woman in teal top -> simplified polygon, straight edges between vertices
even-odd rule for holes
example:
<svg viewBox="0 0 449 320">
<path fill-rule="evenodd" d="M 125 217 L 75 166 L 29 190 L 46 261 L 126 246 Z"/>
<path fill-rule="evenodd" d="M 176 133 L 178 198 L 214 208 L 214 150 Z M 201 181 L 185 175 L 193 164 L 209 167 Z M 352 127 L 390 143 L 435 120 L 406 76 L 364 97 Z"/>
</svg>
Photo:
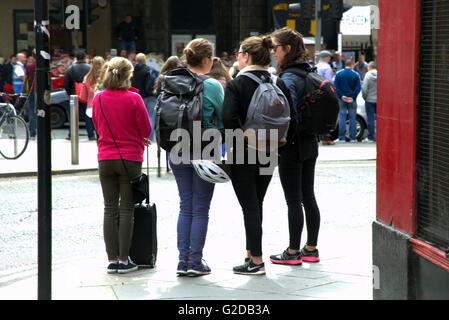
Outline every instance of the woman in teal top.
<svg viewBox="0 0 449 320">
<path fill-rule="evenodd" d="M 210 205 L 214 190 L 214 184 L 201 179 L 190 163 L 175 164 L 170 162 L 171 167 L 176 180 L 180 201 L 180 209 L 177 226 L 177 240 L 179 255 L 179 261 L 176 274 L 182 275 L 197 276 L 212 273 L 210 268 L 203 259 L 203 252 L 207 231 Z M 203 128 L 214 128 L 219 129 L 223 128 L 221 110 L 224 97 L 222 86 L 218 81 L 209 78 L 204 80 L 203 99 Z M 199 38 L 191 41 L 184 50 L 189 70 L 200 76 L 209 72 L 213 62 L 213 46 L 208 40 Z"/>
</svg>

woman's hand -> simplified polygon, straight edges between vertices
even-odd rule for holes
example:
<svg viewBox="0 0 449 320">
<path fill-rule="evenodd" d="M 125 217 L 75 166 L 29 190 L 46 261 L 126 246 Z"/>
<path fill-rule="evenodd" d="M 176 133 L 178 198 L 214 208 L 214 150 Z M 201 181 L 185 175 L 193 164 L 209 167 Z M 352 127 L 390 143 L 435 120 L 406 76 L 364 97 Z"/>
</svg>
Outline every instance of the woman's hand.
<svg viewBox="0 0 449 320">
<path fill-rule="evenodd" d="M 145 138 L 143 138 L 144 144 L 147 146 L 151 145 L 151 141 L 149 139 Z"/>
</svg>

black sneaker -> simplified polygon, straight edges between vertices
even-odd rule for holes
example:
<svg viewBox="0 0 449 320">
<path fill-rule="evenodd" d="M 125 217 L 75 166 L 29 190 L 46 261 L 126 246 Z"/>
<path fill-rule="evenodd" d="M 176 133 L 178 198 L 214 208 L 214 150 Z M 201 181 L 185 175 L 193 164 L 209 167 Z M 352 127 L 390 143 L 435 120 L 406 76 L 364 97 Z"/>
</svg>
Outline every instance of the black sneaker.
<svg viewBox="0 0 449 320">
<path fill-rule="evenodd" d="M 116 262 L 113 262 L 109 264 L 107 268 L 107 272 L 108 274 L 117 273 L 118 271 L 119 264 L 117 260 Z"/>
<path fill-rule="evenodd" d="M 254 275 L 264 275 L 265 273 L 264 263 L 263 263 L 259 265 L 254 264 L 252 260 L 250 258 L 250 260 L 242 265 L 234 267 L 233 268 L 233 272 L 237 274 Z"/>
<path fill-rule="evenodd" d="M 132 262 L 132 261 L 128 256 L 128 264 L 126 264 L 119 262 L 118 271 L 118 273 L 122 274 L 134 271 L 138 269 L 138 266 Z"/>
<path fill-rule="evenodd" d="M 299 250 L 296 254 L 290 254 L 288 251 L 288 247 L 283 253 L 275 255 L 271 255 L 269 260 L 273 263 L 277 264 L 294 265 L 301 265 L 302 263 L 301 254 Z"/>
<path fill-rule="evenodd" d="M 316 249 L 312 251 L 307 250 L 304 245 L 300 252 L 302 257 L 302 260 L 306 262 L 320 262 L 318 249 Z"/>
</svg>

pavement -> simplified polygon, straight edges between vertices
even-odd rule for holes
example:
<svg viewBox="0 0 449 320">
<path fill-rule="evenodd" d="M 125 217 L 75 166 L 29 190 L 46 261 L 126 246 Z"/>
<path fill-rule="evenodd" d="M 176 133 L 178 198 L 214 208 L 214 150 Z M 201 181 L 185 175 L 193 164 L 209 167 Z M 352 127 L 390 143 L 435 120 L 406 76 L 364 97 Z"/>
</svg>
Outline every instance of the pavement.
<svg viewBox="0 0 449 320">
<path fill-rule="evenodd" d="M 140 269 L 135 272 L 123 275 L 106 273 L 106 253 L 65 262 L 59 262 L 52 265 L 52 299 L 59 300 L 140 300 L 151 299 L 174 300 L 326 300 L 371 300 L 373 296 L 373 276 L 371 234 L 371 222 L 375 217 L 375 204 L 366 204 L 370 211 L 367 223 L 346 228 L 344 222 L 337 226 L 322 225 L 319 248 L 321 259 L 320 263 L 305 263 L 301 266 L 274 265 L 265 257 L 267 274 L 263 276 L 246 276 L 232 274 L 232 266 L 243 259 L 243 251 L 207 248 L 207 263 L 212 267 L 212 274 L 201 277 L 179 277 L 175 274 L 177 251 L 175 246 L 159 248 L 156 268 L 152 269 Z M 71 142 L 63 139 L 52 139 L 52 172 L 64 174 L 98 170 L 96 142 L 81 136 L 79 143 L 79 164 L 71 164 Z M 366 166 L 375 171 L 376 143 L 343 143 L 332 146 L 320 146 L 317 168 L 331 165 L 352 166 Z M 0 300 L 29 300 L 37 299 L 37 269 L 30 269 L 0 275 Z M 18 176 L 36 176 L 37 166 L 37 141 L 30 141 L 26 151 L 19 159 L 13 160 L 0 159 L 0 178 L 12 178 Z M 281 249 L 276 241 L 277 233 L 264 230 L 264 234 L 269 240 L 264 240 L 264 255 L 275 253 Z M 156 176 L 157 160 L 156 145 L 151 145 L 149 166 L 152 175 Z M 242 247 L 243 236 L 226 235 L 227 248 L 234 245 Z M 274 217 L 271 223 L 264 215 L 264 225 L 278 223 Z M 165 154 L 163 151 L 162 174 L 167 175 L 165 171 Z M 343 244 L 351 244 L 351 250 L 342 250 Z M 375 187 L 370 193 L 370 199 L 375 199 Z M 166 231 L 158 225 L 158 234 Z M 226 207 L 226 200 L 221 200 L 220 205 Z M 281 228 L 285 229 L 285 221 L 283 219 Z M 146 159 L 142 167 L 147 166 Z"/>
</svg>

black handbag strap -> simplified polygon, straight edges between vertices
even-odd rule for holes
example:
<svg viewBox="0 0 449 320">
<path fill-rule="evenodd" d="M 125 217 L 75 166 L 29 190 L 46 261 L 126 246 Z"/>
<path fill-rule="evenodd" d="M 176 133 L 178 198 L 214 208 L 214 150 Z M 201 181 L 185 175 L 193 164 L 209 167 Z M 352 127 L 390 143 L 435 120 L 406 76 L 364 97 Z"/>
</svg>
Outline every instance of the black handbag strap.
<svg viewBox="0 0 449 320">
<path fill-rule="evenodd" d="M 111 136 L 113 140 L 118 152 L 123 165 L 126 172 L 129 178 L 130 179 L 131 179 L 125 163 L 120 151 L 118 147 L 118 145 L 113 135 L 110 127 L 104 112 L 102 107 L 101 100 L 101 94 L 99 94 L 99 102 L 102 113 L 108 128 Z"/>
</svg>

